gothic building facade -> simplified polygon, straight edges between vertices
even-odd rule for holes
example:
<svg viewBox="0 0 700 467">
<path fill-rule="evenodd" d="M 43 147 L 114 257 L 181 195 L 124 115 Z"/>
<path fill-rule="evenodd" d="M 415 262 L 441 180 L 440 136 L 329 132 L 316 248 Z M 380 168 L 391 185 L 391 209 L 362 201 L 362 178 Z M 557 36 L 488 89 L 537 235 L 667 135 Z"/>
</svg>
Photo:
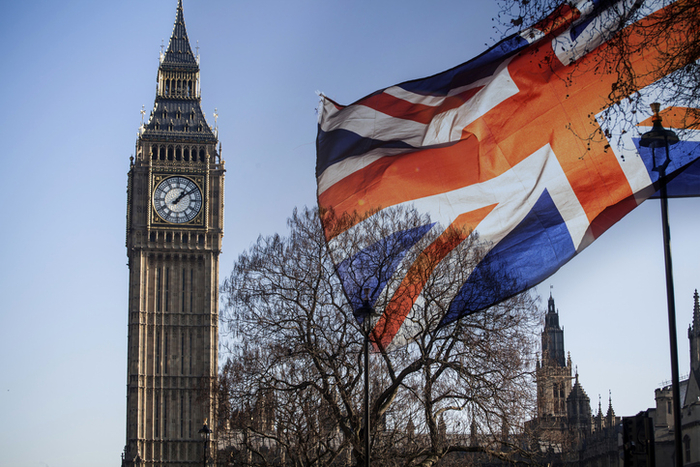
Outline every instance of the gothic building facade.
<svg viewBox="0 0 700 467">
<path fill-rule="evenodd" d="M 700 300 L 696 289 L 694 295 L 693 318 L 688 330 L 688 334 L 690 353 L 690 372 L 687 379 L 680 381 L 682 446 L 682 464 L 687 467 L 700 467 Z M 655 454 L 657 467 L 671 467 L 675 465 L 674 455 L 675 445 L 674 421 L 676 415 L 673 410 L 673 401 L 672 388 L 670 384 L 656 389 L 655 394 L 656 407 L 647 411 L 654 421 Z"/>
<path fill-rule="evenodd" d="M 553 465 L 565 465 L 611 467 L 620 465 L 618 441 L 620 418 L 616 416 L 610 398 L 607 413 L 603 415 L 602 405 L 599 400 L 597 415 L 593 415 L 589 398 L 579 380 L 578 372 L 573 372 L 571 356 L 565 354 L 564 333 L 559 323 L 559 314 L 553 298 L 550 294 L 544 328 L 541 335 L 541 344 L 542 354 L 536 365 L 537 405 L 537 416 L 526 424 L 526 429 L 531 441 L 530 449 L 539 453 L 541 461 Z"/>
<path fill-rule="evenodd" d="M 221 157 L 217 134 L 206 121 L 201 108 L 199 57 L 193 54 L 186 30 L 182 4 L 179 0 L 172 34 L 166 52 L 161 52 L 157 75 L 155 102 L 149 118 L 140 128 L 128 174 L 126 243 L 129 269 L 126 442 L 122 466 L 178 466 L 192 465 L 215 453 L 216 432 L 206 445 L 198 434 L 208 420 L 213 421 L 215 416 L 214 388 L 218 370 L 218 271 L 223 229 L 224 162 Z"/>
</svg>

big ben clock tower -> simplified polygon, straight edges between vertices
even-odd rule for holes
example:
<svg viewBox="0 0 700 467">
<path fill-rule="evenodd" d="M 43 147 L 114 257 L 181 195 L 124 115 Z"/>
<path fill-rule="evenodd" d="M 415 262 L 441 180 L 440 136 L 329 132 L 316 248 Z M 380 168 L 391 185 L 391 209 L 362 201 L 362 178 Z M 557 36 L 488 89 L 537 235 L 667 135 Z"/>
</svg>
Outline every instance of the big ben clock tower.
<svg viewBox="0 0 700 467">
<path fill-rule="evenodd" d="M 124 466 L 189 466 L 215 456 L 216 433 L 212 434 L 207 447 L 198 433 L 206 422 L 214 422 L 215 412 L 214 388 L 218 369 L 218 263 L 223 233 L 224 162 L 221 158 L 217 136 L 205 120 L 201 107 L 199 60 L 192 52 L 185 26 L 182 4 L 179 0 L 174 28 L 166 51 L 160 55 L 155 102 L 147 123 L 141 125 L 128 176 L 126 241 L 129 271 L 127 402 L 126 444 L 123 457 Z"/>
</svg>

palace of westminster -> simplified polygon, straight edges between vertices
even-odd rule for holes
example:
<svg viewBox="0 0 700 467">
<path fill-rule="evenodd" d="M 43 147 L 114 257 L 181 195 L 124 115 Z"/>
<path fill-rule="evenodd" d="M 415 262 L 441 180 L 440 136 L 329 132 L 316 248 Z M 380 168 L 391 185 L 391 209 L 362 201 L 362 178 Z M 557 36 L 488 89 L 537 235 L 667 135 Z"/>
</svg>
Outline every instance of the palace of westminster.
<svg viewBox="0 0 700 467">
<path fill-rule="evenodd" d="M 155 102 L 148 121 L 141 126 L 128 173 L 127 224 L 127 249 L 129 273 L 128 306 L 128 342 L 126 440 L 121 466 L 179 466 L 201 465 L 203 460 L 216 458 L 217 435 L 207 428 L 215 419 L 215 385 L 218 369 L 218 311 L 219 257 L 223 234 L 224 164 L 216 130 L 209 127 L 201 108 L 199 58 L 193 54 L 185 27 L 182 2 L 178 1 L 174 28 L 166 51 L 160 55 Z M 527 426 L 541 435 L 538 449 L 551 459 L 551 465 L 621 466 L 622 419 L 615 414 L 610 399 L 605 414 L 600 403 L 595 415 L 577 373 L 572 375 L 572 358 L 565 353 L 563 332 L 554 300 L 550 294 L 541 343 L 542 349 L 536 370 L 537 394 L 537 415 Z M 684 466 L 700 466 L 700 306 L 697 291 L 689 333 L 691 360 L 689 377 L 681 383 Z M 656 407 L 637 415 L 652 422 L 657 466 L 673 465 L 673 412 L 670 386 L 656 389 Z"/>
</svg>

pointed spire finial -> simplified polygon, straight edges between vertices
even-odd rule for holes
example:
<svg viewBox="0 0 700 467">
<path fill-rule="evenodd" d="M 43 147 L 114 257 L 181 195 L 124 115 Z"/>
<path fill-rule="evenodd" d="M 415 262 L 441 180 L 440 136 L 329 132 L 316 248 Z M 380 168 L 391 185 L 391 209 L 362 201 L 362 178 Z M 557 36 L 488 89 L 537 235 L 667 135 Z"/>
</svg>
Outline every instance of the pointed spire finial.
<svg viewBox="0 0 700 467">
<path fill-rule="evenodd" d="M 694 296 L 693 319 L 692 324 L 692 331 L 696 333 L 700 332 L 700 301 L 697 288 L 695 289 Z"/>
</svg>

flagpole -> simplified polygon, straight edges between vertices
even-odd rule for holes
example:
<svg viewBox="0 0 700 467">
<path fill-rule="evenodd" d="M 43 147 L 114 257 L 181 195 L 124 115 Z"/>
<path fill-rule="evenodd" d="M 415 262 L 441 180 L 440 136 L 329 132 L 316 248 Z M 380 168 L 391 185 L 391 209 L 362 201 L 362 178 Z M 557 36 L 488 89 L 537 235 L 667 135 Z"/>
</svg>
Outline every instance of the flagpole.
<svg viewBox="0 0 700 467">
<path fill-rule="evenodd" d="M 369 357 L 370 325 L 371 317 L 374 311 L 369 303 L 368 292 L 365 288 L 362 306 L 354 310 L 355 317 L 359 322 L 361 319 L 361 328 L 364 339 L 363 349 L 364 353 L 364 387 L 363 404 L 364 418 L 363 422 L 364 438 L 364 467 L 370 467 L 370 425 L 369 402 Z"/>
<path fill-rule="evenodd" d="M 670 233 L 670 227 L 668 217 L 668 199 L 666 178 L 666 169 L 670 162 L 670 155 L 669 146 L 679 142 L 677 135 L 673 131 L 664 129 L 661 123 L 661 118 L 659 114 L 660 104 L 656 103 L 650 105 L 654 114 L 652 121 L 653 125 L 652 130 L 642 135 L 640 146 L 651 148 L 654 168 L 659 174 L 664 251 L 667 300 L 672 379 L 672 392 L 674 420 L 675 467 L 682 467 L 683 463 L 680 390 L 677 339 L 674 283 L 673 278 Z M 656 166 L 655 148 L 665 147 L 665 160 L 660 165 Z"/>
</svg>

